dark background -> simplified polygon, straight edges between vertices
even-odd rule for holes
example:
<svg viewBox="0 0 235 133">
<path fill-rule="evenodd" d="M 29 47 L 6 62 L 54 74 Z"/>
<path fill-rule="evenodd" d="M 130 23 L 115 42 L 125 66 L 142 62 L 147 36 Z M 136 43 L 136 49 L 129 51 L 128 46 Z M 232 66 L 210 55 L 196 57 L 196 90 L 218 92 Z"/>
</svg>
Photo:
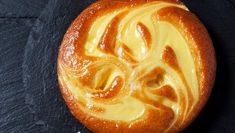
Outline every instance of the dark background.
<svg viewBox="0 0 235 133">
<path fill-rule="evenodd" d="M 42 133 L 62 133 L 89 132 L 72 117 L 64 104 L 57 87 L 56 70 L 56 59 L 59 45 L 64 33 L 71 22 L 80 12 L 90 4 L 94 0 L 14 0 L 0 0 L 0 133 Z M 206 106 L 197 118 L 183 133 L 235 133 L 235 0 L 183 0 L 190 10 L 196 14 L 206 26 L 212 38 L 217 56 L 217 75 L 215 85 L 210 98 Z"/>
</svg>

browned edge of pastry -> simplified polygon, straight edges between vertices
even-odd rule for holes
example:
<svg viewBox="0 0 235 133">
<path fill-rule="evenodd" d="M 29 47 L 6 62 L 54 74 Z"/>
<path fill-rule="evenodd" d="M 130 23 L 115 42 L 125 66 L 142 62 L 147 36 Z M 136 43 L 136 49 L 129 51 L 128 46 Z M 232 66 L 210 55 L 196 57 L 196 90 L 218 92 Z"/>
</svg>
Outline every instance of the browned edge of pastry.
<svg viewBox="0 0 235 133">
<path fill-rule="evenodd" d="M 215 54 L 212 42 L 206 29 L 204 26 L 196 16 L 189 12 L 178 8 L 172 7 L 168 7 L 164 9 L 161 9 L 158 13 L 163 21 L 170 21 L 180 32 L 184 36 L 187 43 L 191 44 L 190 46 L 191 51 L 195 58 L 196 69 L 198 70 L 197 75 L 200 89 L 199 98 L 200 99 L 195 107 L 184 123 L 184 124 L 172 131 L 181 131 L 189 125 L 193 121 L 204 106 L 208 99 L 211 93 L 212 88 L 214 83 L 216 70 L 216 63 Z M 70 27 L 65 35 L 62 45 L 77 28 L 76 26 L 88 26 L 84 23 L 86 18 L 90 15 L 91 11 L 102 10 L 105 12 L 109 12 L 113 10 L 128 6 L 132 5 L 136 5 L 152 1 L 164 1 L 176 3 L 180 4 L 180 2 L 176 0 L 115 0 L 111 2 L 108 0 L 100 0 L 89 7 L 80 14 L 75 20 Z M 77 104 L 78 101 L 73 98 L 73 94 L 70 93 L 68 88 L 64 84 L 59 81 L 59 83 L 62 95 L 68 106 L 71 111 L 75 117 L 84 123 L 87 127 L 93 131 L 98 131 L 97 129 L 101 128 L 99 131 L 107 132 L 109 130 L 115 129 L 115 123 L 108 121 L 99 120 L 99 119 L 91 117 L 87 117 L 85 113 L 82 112 Z M 63 59 L 61 53 L 65 50 L 61 47 L 58 59 L 58 65 Z M 124 122 L 122 126 L 118 127 L 121 129 L 125 129 L 127 126 Z M 61 77 L 59 66 L 58 68 L 58 76 Z M 108 125 L 105 127 L 99 127 L 102 125 Z M 97 17 L 91 17 L 95 19 Z M 142 127 L 143 129 L 148 127 Z M 86 30 L 82 32 L 87 32 Z"/>
</svg>

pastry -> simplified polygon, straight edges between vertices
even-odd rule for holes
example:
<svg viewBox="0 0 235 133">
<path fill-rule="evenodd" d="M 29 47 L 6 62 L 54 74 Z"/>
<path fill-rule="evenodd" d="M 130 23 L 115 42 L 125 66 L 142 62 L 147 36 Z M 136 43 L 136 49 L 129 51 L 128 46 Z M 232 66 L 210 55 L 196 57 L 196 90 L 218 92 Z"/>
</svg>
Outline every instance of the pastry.
<svg viewBox="0 0 235 133">
<path fill-rule="evenodd" d="M 198 114 L 205 104 L 210 94 L 215 79 L 216 63 L 214 49 L 210 38 L 206 29 L 196 16 L 190 12 L 184 4 L 176 0 L 99 0 L 82 12 L 75 20 L 67 31 L 61 45 L 58 57 L 58 78 L 61 92 L 64 99 L 72 114 L 84 125 L 93 132 L 98 133 L 148 133 L 179 132 L 189 125 Z"/>
</svg>

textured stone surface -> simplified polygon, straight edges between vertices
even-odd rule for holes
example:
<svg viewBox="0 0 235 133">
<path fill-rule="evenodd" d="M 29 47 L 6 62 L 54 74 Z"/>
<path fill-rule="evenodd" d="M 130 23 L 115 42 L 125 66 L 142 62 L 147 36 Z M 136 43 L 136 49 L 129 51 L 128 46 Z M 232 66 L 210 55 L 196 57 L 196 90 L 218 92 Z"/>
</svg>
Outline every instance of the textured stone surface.
<svg viewBox="0 0 235 133">
<path fill-rule="evenodd" d="M 91 1 L 83 2 L 75 0 L 51 0 L 46 7 L 35 23 L 30 34 L 25 50 L 24 60 L 23 67 L 23 74 L 24 84 L 26 96 L 26 101 L 30 109 L 31 113 L 34 117 L 36 123 L 42 127 L 38 129 L 41 132 L 89 132 L 77 121 L 72 116 L 68 110 L 63 100 L 58 87 L 57 76 L 57 57 L 59 46 L 65 32 L 72 21 L 76 18 L 79 13 L 91 3 Z"/>
<path fill-rule="evenodd" d="M 0 3 L 0 92 L 0 133 L 18 133 L 33 132 L 37 132 L 37 128 L 31 128 L 35 127 L 34 116 L 30 114 L 30 111 L 25 101 L 25 90 L 23 86 L 22 72 L 22 67 L 24 52 L 25 45 L 27 41 L 32 25 L 33 26 L 34 22 L 44 6 L 47 4 L 45 3 L 37 4 L 37 0 L 31 0 L 25 1 L 21 0 L 1 0 Z M 36 6 L 30 5 L 31 2 L 37 5 Z"/>
<path fill-rule="evenodd" d="M 28 19 L 38 17 L 38 16 L 48 1 L 49 0 L 0 0 L 0 18 L 7 17 L 12 17 L 17 18 L 21 17 L 22 18 L 26 18 Z"/>
<path fill-rule="evenodd" d="M 29 32 L 34 20 L 14 20 L 14 21 L 7 19 L 0 19 L 0 38 L 1 36 L 0 43 L 0 92 L 1 90 L 0 97 L 0 133 L 17 132 L 25 132 L 28 128 L 32 126 L 32 115 L 29 115 L 29 110 L 25 103 L 25 95 L 23 86 L 22 73 L 22 68 L 23 56 L 24 46 L 27 41 L 27 39 Z"/>
</svg>

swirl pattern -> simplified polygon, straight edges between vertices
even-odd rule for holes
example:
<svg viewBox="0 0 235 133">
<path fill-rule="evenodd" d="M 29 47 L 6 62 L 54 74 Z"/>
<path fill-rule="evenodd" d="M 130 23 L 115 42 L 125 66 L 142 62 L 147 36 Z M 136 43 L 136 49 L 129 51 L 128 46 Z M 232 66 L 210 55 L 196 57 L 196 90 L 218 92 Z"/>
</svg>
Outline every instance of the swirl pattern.
<svg viewBox="0 0 235 133">
<path fill-rule="evenodd" d="M 94 132 L 166 132 L 176 132 L 182 130 L 197 114 L 204 104 L 210 92 L 214 78 L 215 64 L 214 53 L 211 41 L 205 28 L 195 16 L 189 12 L 187 8 L 181 3 L 173 0 L 168 0 L 162 1 L 154 0 L 114 1 L 102 0 L 97 2 L 84 11 L 73 23 L 67 32 L 62 43 L 58 59 L 58 74 L 61 91 L 67 104 L 74 115 L 86 126 Z M 204 48 L 208 48 L 206 52 Z"/>
</svg>

